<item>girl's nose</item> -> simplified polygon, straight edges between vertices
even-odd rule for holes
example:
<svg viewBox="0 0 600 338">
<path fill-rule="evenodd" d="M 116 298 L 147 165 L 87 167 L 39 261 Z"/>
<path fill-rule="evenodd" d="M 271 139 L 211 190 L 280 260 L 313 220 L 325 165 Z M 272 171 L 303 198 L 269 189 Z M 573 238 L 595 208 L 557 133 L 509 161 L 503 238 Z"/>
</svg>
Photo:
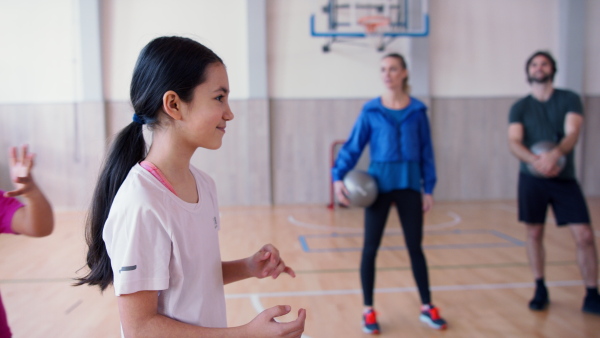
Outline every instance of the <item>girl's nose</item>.
<svg viewBox="0 0 600 338">
<path fill-rule="evenodd" d="M 234 118 L 234 114 L 233 113 L 229 107 L 227 107 L 227 109 L 224 115 L 223 116 L 224 120 L 229 121 L 233 119 Z"/>
</svg>

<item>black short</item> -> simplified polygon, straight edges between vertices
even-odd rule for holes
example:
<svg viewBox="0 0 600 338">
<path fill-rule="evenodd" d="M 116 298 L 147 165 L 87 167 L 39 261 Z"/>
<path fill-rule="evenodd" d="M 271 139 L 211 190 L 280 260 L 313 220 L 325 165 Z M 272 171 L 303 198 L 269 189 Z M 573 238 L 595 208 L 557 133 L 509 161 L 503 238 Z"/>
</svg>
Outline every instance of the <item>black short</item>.
<svg viewBox="0 0 600 338">
<path fill-rule="evenodd" d="M 586 202 L 580 187 L 576 180 L 550 179 L 534 177 L 521 172 L 519 176 L 518 191 L 519 221 L 531 224 L 541 224 L 545 223 L 548 204 L 552 206 L 557 225 L 561 226 L 571 224 L 590 224 L 590 218 Z"/>
</svg>

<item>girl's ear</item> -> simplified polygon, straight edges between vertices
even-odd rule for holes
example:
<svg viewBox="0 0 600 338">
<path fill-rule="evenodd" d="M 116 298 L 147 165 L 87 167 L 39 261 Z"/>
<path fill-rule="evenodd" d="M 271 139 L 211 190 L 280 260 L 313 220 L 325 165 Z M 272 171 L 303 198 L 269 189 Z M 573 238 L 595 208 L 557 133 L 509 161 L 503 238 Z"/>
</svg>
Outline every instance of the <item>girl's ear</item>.
<svg viewBox="0 0 600 338">
<path fill-rule="evenodd" d="M 164 112 L 172 118 L 176 120 L 182 120 L 182 111 L 181 113 L 182 106 L 182 102 L 180 98 L 176 92 L 169 90 L 163 96 L 163 108 Z"/>
</svg>

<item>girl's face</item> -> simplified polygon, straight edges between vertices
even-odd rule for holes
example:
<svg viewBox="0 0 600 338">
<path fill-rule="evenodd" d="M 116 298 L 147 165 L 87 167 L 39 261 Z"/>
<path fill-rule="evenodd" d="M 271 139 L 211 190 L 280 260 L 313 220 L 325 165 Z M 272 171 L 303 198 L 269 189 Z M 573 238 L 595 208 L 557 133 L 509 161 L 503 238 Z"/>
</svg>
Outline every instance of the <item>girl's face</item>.
<svg viewBox="0 0 600 338">
<path fill-rule="evenodd" d="M 195 88 L 192 101 L 188 103 L 183 103 L 183 122 L 187 122 L 182 131 L 186 139 L 194 147 L 201 147 L 209 149 L 218 149 L 222 144 L 222 139 L 225 133 L 226 121 L 232 120 L 234 116 L 229 106 L 228 102 L 229 86 L 227 73 L 223 64 L 219 63 L 215 63 L 207 67 L 206 72 L 206 81 Z"/>
<path fill-rule="evenodd" d="M 403 68 L 399 60 L 394 57 L 385 57 L 381 62 L 381 77 L 384 84 L 388 89 L 402 89 L 403 87 L 404 80 L 407 76 L 407 70 Z"/>
</svg>

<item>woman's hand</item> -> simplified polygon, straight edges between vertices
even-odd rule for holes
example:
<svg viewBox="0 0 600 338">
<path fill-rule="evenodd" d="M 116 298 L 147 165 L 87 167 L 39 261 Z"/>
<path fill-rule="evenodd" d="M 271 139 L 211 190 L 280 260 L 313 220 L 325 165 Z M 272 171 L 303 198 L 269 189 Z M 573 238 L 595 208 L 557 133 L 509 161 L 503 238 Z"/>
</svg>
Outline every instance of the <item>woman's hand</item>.
<svg viewBox="0 0 600 338">
<path fill-rule="evenodd" d="M 339 180 L 334 182 L 334 191 L 335 195 L 337 198 L 338 202 L 346 206 L 350 206 L 350 201 L 348 200 L 346 196 L 349 195 L 349 192 L 345 186 L 343 182 L 344 181 Z"/>
<path fill-rule="evenodd" d="M 424 194 L 423 197 L 423 204 L 422 202 L 423 208 L 423 212 L 425 213 L 432 209 L 434 204 L 434 200 L 432 194 Z"/>
</svg>

